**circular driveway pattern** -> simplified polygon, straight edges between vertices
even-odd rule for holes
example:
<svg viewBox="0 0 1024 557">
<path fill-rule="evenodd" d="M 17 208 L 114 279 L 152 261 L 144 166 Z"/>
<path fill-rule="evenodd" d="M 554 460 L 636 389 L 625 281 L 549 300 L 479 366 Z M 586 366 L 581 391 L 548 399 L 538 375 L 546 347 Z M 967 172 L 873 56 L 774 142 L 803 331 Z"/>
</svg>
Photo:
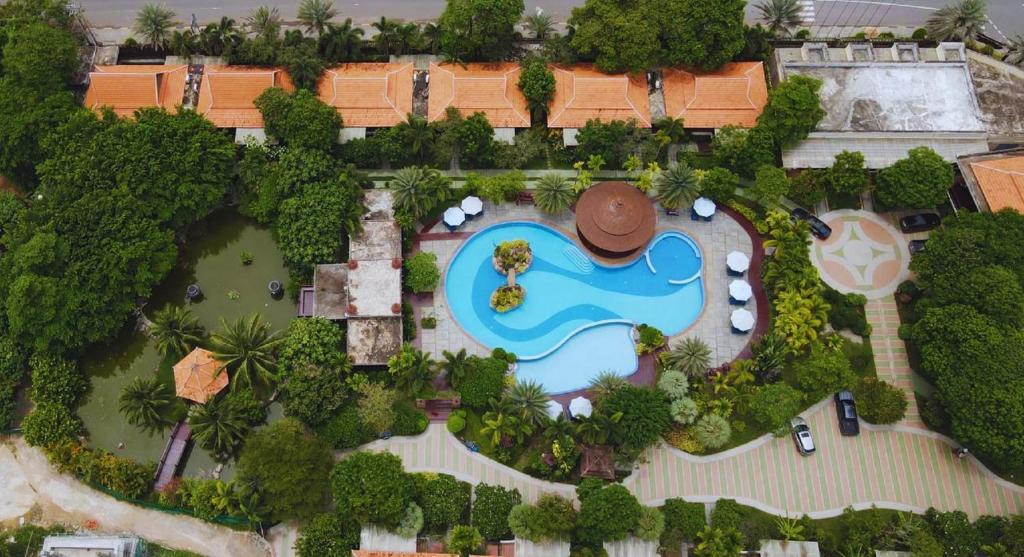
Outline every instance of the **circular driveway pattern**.
<svg viewBox="0 0 1024 557">
<path fill-rule="evenodd" d="M 825 283 L 842 293 L 860 293 L 871 299 L 884 297 L 893 293 L 898 285 L 909 276 L 909 265 L 910 257 L 905 237 L 891 225 L 876 214 L 866 211 L 838 210 L 824 214 L 820 218 L 832 228 L 833 233 L 827 241 L 814 240 L 810 252 L 811 258 Z"/>
</svg>

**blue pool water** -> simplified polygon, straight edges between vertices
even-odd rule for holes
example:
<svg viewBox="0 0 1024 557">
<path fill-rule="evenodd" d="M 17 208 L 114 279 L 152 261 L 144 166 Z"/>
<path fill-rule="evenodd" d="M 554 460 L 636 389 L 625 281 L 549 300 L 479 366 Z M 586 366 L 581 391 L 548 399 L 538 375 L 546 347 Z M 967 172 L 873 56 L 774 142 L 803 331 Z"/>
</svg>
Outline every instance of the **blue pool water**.
<svg viewBox="0 0 1024 557">
<path fill-rule="evenodd" d="M 480 343 L 491 348 L 502 347 L 533 363 L 521 362 L 518 377 L 523 378 L 527 369 L 537 370 L 540 361 L 549 369 L 555 361 L 572 362 L 574 366 L 595 369 L 568 372 L 564 367 L 561 375 L 585 376 L 558 382 L 570 387 L 556 389 L 552 381 L 542 379 L 549 392 L 559 392 L 583 387 L 592 375 L 605 370 L 627 374 L 636 369 L 635 355 L 628 358 L 602 345 L 621 345 L 621 338 L 628 338 L 629 323 L 646 323 L 658 328 L 668 335 L 679 333 L 696 319 L 703 305 L 702 264 L 700 252 L 693 240 L 678 232 L 665 232 L 653 238 L 645 255 L 626 266 L 609 267 L 592 260 L 569 239 L 551 227 L 529 222 L 505 222 L 482 230 L 467 240 L 453 258 L 446 276 L 445 293 L 452 313 L 463 329 Z M 497 313 L 489 306 L 490 294 L 507 279 L 493 269 L 491 259 L 494 248 L 500 241 L 526 239 L 533 250 L 533 262 L 528 271 L 517 278 L 527 291 L 524 305 L 504 314 Z M 599 327 L 587 327 L 608 321 L 620 321 Z"/>
</svg>

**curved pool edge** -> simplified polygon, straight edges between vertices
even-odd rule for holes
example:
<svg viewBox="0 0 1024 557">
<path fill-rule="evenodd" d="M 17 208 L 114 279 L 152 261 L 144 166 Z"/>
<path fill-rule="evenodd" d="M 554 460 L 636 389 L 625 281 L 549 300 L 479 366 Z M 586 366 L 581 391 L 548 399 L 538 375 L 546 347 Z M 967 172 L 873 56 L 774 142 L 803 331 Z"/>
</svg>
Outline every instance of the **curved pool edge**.
<svg viewBox="0 0 1024 557">
<path fill-rule="evenodd" d="M 610 373 L 627 380 L 640 371 L 640 358 L 635 349 L 636 345 L 633 336 L 634 324 L 627 320 L 608 320 L 583 327 L 575 334 L 567 338 L 556 348 L 546 352 L 543 357 L 517 361 L 514 374 L 517 381 L 537 381 L 544 385 L 546 391 L 553 397 L 585 391 L 589 388 L 591 381 L 602 373 Z M 597 351 L 605 350 L 609 352 L 602 357 L 603 365 L 585 369 L 575 368 L 578 372 L 570 377 L 557 372 L 566 368 L 568 361 L 578 362 L 580 350 L 590 354 L 594 353 L 593 339 L 585 339 L 590 334 L 601 334 L 600 329 L 611 329 L 605 334 L 610 335 L 597 345 Z"/>
<path fill-rule="evenodd" d="M 568 342 L 574 337 L 590 329 L 611 324 L 620 324 L 629 325 L 631 329 L 637 325 L 635 322 L 627 319 L 608 319 L 582 325 L 566 334 L 562 339 L 549 349 L 537 355 L 525 356 L 519 356 L 517 353 L 517 361 L 534 361 L 542 359 L 556 351 Z"/>
</svg>

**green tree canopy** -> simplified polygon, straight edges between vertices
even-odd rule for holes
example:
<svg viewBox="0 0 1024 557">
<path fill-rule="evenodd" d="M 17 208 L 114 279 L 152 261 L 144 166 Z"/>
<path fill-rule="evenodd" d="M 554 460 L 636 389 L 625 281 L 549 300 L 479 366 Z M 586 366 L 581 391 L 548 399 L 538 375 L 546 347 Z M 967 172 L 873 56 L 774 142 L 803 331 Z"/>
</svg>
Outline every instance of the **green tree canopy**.
<svg viewBox="0 0 1024 557">
<path fill-rule="evenodd" d="M 879 201 L 889 208 L 898 208 L 915 209 L 932 208 L 942 203 L 946 198 L 948 189 L 953 185 L 954 173 L 952 165 L 929 147 L 916 147 L 908 151 L 907 157 L 880 171 L 877 177 L 876 191 Z"/>
<path fill-rule="evenodd" d="M 790 187 L 790 183 L 785 170 L 774 166 L 766 165 L 758 169 L 755 175 L 755 180 L 750 192 L 762 203 L 768 205 L 777 204 L 780 198 L 788 194 Z"/>
<path fill-rule="evenodd" d="M 848 151 L 844 150 L 835 156 L 835 162 L 826 174 L 827 188 L 836 193 L 851 195 L 858 195 L 867 189 L 869 185 L 869 175 L 864 166 L 864 157 L 862 153 L 855 151 Z"/>
<path fill-rule="evenodd" d="M 839 390 L 853 388 L 856 378 L 851 368 L 849 361 L 841 351 L 828 348 L 820 343 L 814 343 L 810 352 L 807 356 L 793 364 L 797 384 L 807 395 L 808 400 L 819 400 Z"/>
<path fill-rule="evenodd" d="M 599 545 L 604 542 L 625 539 L 636 526 L 640 516 L 642 507 L 635 497 L 621 484 L 613 484 L 585 494 L 580 494 L 581 503 L 577 526 L 577 534 L 584 542 Z"/>
<path fill-rule="evenodd" d="M 742 0 L 720 0 L 713 2 L 701 0 L 649 0 L 649 14 L 659 29 L 664 52 L 664 64 L 672 66 L 681 65 L 707 71 L 717 69 L 730 61 L 743 50 L 745 44 L 744 23 L 744 11 L 746 2 Z"/>
<path fill-rule="evenodd" d="M 330 475 L 333 495 L 339 512 L 354 519 L 363 525 L 373 524 L 388 528 L 396 528 L 406 513 L 406 509 L 411 500 L 413 489 L 412 480 L 404 470 L 401 459 L 395 455 L 385 452 L 379 453 L 355 452 L 335 465 Z"/>
<path fill-rule="evenodd" d="M 315 265 L 337 261 L 347 233 L 361 231 L 361 218 L 365 211 L 362 201 L 363 194 L 361 184 L 346 170 L 327 180 L 307 184 L 280 204 L 280 213 L 274 228 L 282 255 L 293 276 L 303 279 L 311 278 Z"/>
<path fill-rule="evenodd" d="M 441 50 L 448 58 L 465 62 L 476 61 L 496 61 L 504 58 L 511 51 L 514 34 L 514 26 L 520 21 L 524 8 L 524 0 L 449 0 L 437 23 L 441 30 Z"/>
<path fill-rule="evenodd" d="M 521 495 L 517 489 L 507 489 L 501 486 L 493 486 L 485 484 L 478 484 L 474 489 L 475 496 L 472 507 L 471 522 L 487 540 L 498 540 L 506 538 L 510 533 L 508 518 L 510 512 L 513 507 L 521 503 Z"/>
<path fill-rule="evenodd" d="M 73 36 L 65 30 L 39 22 L 17 27 L 10 34 L 3 48 L 3 71 L 6 79 L 29 90 L 42 97 L 64 90 L 79 66 L 78 45 Z"/>
<path fill-rule="evenodd" d="M 312 91 L 301 89 L 291 94 L 280 88 L 274 87 L 266 90 L 256 99 L 254 104 L 260 111 L 264 120 L 266 133 L 286 145 L 303 149 L 314 149 L 329 151 L 337 143 L 342 122 L 341 118 L 335 108 L 324 103 Z"/>
<path fill-rule="evenodd" d="M 571 39 L 572 48 L 584 58 L 593 60 L 598 69 L 607 72 L 642 72 L 657 64 L 661 57 L 661 46 L 658 35 L 658 29 L 643 13 L 644 2 L 636 0 L 589 0 L 582 6 L 573 8 L 569 22 L 576 30 Z"/>
<path fill-rule="evenodd" d="M 621 412 L 623 417 L 615 426 L 611 436 L 613 440 L 627 450 L 638 452 L 657 442 L 661 434 L 671 423 L 669 403 L 664 393 L 655 389 L 637 387 L 630 385 L 616 390 L 603 400 L 599 408 L 600 412 L 611 415 Z"/>
<path fill-rule="evenodd" d="M 785 383 L 780 382 L 758 387 L 752 395 L 749 404 L 751 413 L 757 421 L 778 436 L 784 435 L 788 430 L 790 420 L 798 414 L 803 408 L 804 394 Z"/>
<path fill-rule="evenodd" d="M 534 57 L 529 57 L 522 62 L 522 69 L 518 86 L 526 98 L 532 113 L 542 121 L 548 112 L 548 108 L 555 92 L 555 79 L 553 74 L 548 68 L 546 63 L 542 58 Z"/>
<path fill-rule="evenodd" d="M 770 91 L 767 105 L 758 119 L 758 127 L 769 131 L 777 145 L 784 148 L 792 146 L 806 137 L 826 114 L 820 103 L 818 94 L 823 82 L 819 80 L 795 74 Z"/>
</svg>

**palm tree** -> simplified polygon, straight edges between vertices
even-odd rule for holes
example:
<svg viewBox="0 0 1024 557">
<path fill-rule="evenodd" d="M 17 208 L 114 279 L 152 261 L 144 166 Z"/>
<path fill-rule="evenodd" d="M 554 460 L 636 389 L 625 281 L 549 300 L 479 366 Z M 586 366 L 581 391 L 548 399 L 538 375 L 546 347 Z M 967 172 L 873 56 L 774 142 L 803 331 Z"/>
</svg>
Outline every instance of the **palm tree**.
<svg viewBox="0 0 1024 557">
<path fill-rule="evenodd" d="M 553 32 L 553 20 L 552 16 L 543 11 L 539 6 L 534 13 L 524 18 L 524 26 L 537 40 L 545 40 L 547 36 Z"/>
<path fill-rule="evenodd" d="M 688 376 L 702 379 L 710 364 L 711 351 L 707 344 L 697 337 L 687 337 L 677 342 L 671 349 L 661 355 L 663 365 L 667 368 L 682 372 Z"/>
<path fill-rule="evenodd" d="M 361 50 L 364 32 L 362 28 L 353 26 L 352 19 L 348 17 L 341 25 L 329 24 L 326 32 L 319 38 L 319 47 L 321 54 L 326 60 L 336 62 L 358 60 L 361 56 Z"/>
<path fill-rule="evenodd" d="M 316 31 L 318 36 L 323 33 L 328 23 L 337 15 L 337 11 L 333 7 L 333 2 L 329 0 L 302 0 L 298 12 L 298 19 L 305 27 L 308 32 Z"/>
<path fill-rule="evenodd" d="M 591 417 L 581 419 L 576 429 L 576 433 L 584 443 L 591 445 L 603 445 L 607 443 L 611 432 L 616 424 L 621 421 L 623 414 L 621 411 L 610 415 L 599 412 L 593 413 Z"/>
<path fill-rule="evenodd" d="M 466 351 L 463 347 L 458 353 L 452 353 L 446 350 L 441 353 L 444 359 L 441 366 L 450 385 L 454 388 L 458 388 L 465 377 L 468 370 L 468 356 Z"/>
<path fill-rule="evenodd" d="M 448 181 L 437 170 L 423 167 L 408 167 L 396 171 L 392 180 L 387 183 L 393 195 L 395 208 L 417 219 L 422 217 L 447 198 L 448 190 Z"/>
<path fill-rule="evenodd" d="M 133 27 L 133 32 L 142 37 L 144 43 L 155 49 L 165 48 L 172 29 L 176 24 L 174 12 L 161 4 L 150 3 L 144 5 L 137 13 Z"/>
<path fill-rule="evenodd" d="M 435 55 L 439 52 L 441 45 L 442 30 L 440 26 L 433 22 L 429 22 L 424 25 L 421 30 L 421 36 L 424 48 L 430 51 L 430 53 Z"/>
<path fill-rule="evenodd" d="M 1016 35 L 1013 39 L 1010 40 L 1007 46 L 1008 50 L 1006 55 L 1003 60 L 1009 64 L 1024 65 L 1024 36 L 1020 35 Z"/>
<path fill-rule="evenodd" d="M 197 38 L 194 33 L 190 30 L 181 31 L 175 30 L 169 39 L 168 48 L 174 55 L 187 58 L 199 52 L 200 48 Z"/>
<path fill-rule="evenodd" d="M 693 203 L 699 196 L 699 188 L 695 173 L 688 165 L 678 164 L 660 173 L 655 177 L 654 184 L 656 188 L 656 196 L 661 205 L 667 209 L 676 209 Z"/>
<path fill-rule="evenodd" d="M 405 23 L 397 27 L 394 32 L 395 52 L 396 56 L 405 54 L 420 42 L 420 26 L 415 23 Z"/>
<path fill-rule="evenodd" d="M 123 389 L 119 399 L 119 409 L 129 423 L 150 432 L 161 431 L 172 423 L 163 414 L 172 402 L 172 395 L 157 378 L 145 378 L 137 377 Z"/>
<path fill-rule="evenodd" d="M 764 0 L 755 7 L 760 14 L 760 18 L 766 23 L 769 31 L 774 34 L 780 34 L 784 36 L 788 36 L 793 28 L 802 24 L 803 20 L 801 16 L 801 7 L 796 0 Z"/>
<path fill-rule="evenodd" d="M 408 112 L 406 121 L 399 123 L 397 127 L 402 138 L 410 153 L 418 163 L 422 164 L 429 153 L 430 146 L 432 145 L 434 137 L 434 133 L 426 119 Z"/>
<path fill-rule="evenodd" d="M 206 450 L 211 451 L 216 460 L 223 461 L 227 460 L 241 442 L 250 429 L 246 419 L 238 410 L 238 406 L 231 404 L 230 399 L 224 397 L 211 399 L 202 405 L 192 406 L 189 411 L 188 422 L 195 440 Z"/>
<path fill-rule="evenodd" d="M 285 66 L 295 87 L 315 91 L 318 82 L 324 70 L 324 64 L 315 49 L 307 45 L 285 48 L 279 59 Z"/>
<path fill-rule="evenodd" d="M 566 418 L 564 412 L 554 420 L 550 420 L 542 433 L 544 440 L 549 443 L 567 436 L 571 436 L 575 430 L 574 424 Z"/>
<path fill-rule="evenodd" d="M 182 357 L 202 342 L 206 332 L 188 308 L 170 305 L 156 312 L 149 328 L 149 334 L 155 340 L 157 350 L 164 356 Z"/>
<path fill-rule="evenodd" d="M 248 32 L 267 38 L 274 38 L 279 35 L 282 23 L 281 15 L 276 7 L 260 6 L 252 11 L 246 18 L 245 26 Z"/>
<path fill-rule="evenodd" d="M 224 363 L 224 369 L 231 373 L 231 385 L 232 391 L 243 387 L 270 386 L 277 378 L 277 365 L 275 355 L 275 350 L 282 340 L 279 334 L 270 330 L 270 325 L 262 320 L 258 312 L 246 317 L 240 317 L 230 324 L 221 318 L 221 330 L 212 336 L 210 343 L 215 358 Z"/>
<path fill-rule="evenodd" d="M 235 20 L 227 17 L 222 17 L 218 23 L 212 23 L 206 26 L 200 34 L 200 43 L 204 52 L 210 55 L 219 56 L 223 54 L 226 50 L 239 44 L 241 40 L 241 36 L 236 27 Z"/>
<path fill-rule="evenodd" d="M 428 387 L 436 375 L 436 362 L 425 352 L 406 344 L 400 353 L 390 358 L 388 362 L 388 368 L 395 381 L 395 385 L 398 390 L 404 393 L 415 396 L 419 394 Z"/>
<path fill-rule="evenodd" d="M 600 373 L 595 377 L 591 379 L 587 389 L 596 403 L 598 403 L 619 389 L 629 384 L 628 382 L 620 376 L 610 371 L 605 371 Z"/>
<path fill-rule="evenodd" d="M 534 203 L 541 211 L 555 215 L 562 213 L 572 204 L 576 197 L 571 181 L 565 177 L 557 174 L 546 174 L 538 180 L 534 194 Z"/>
<path fill-rule="evenodd" d="M 524 421 L 532 425 L 539 425 L 547 421 L 547 405 L 550 398 L 541 384 L 531 380 L 524 382 L 517 382 L 509 391 L 506 396 Z"/>
<path fill-rule="evenodd" d="M 386 18 L 382 15 L 379 21 L 372 23 L 372 27 L 378 32 L 373 38 L 373 42 L 382 55 L 390 55 L 396 41 L 396 33 L 401 24 L 399 21 Z"/>
<path fill-rule="evenodd" d="M 948 5 L 936 11 L 927 21 L 925 25 L 929 38 L 941 41 L 958 40 L 963 41 L 976 38 L 981 31 L 987 20 L 984 0 L 960 0 L 955 4 Z"/>
<path fill-rule="evenodd" d="M 484 414 L 482 419 L 483 425 L 480 430 L 481 435 L 489 436 L 493 445 L 498 446 L 509 440 L 521 441 L 526 436 L 532 433 L 532 427 L 526 422 L 511 414 L 501 413 L 491 411 Z"/>
</svg>

